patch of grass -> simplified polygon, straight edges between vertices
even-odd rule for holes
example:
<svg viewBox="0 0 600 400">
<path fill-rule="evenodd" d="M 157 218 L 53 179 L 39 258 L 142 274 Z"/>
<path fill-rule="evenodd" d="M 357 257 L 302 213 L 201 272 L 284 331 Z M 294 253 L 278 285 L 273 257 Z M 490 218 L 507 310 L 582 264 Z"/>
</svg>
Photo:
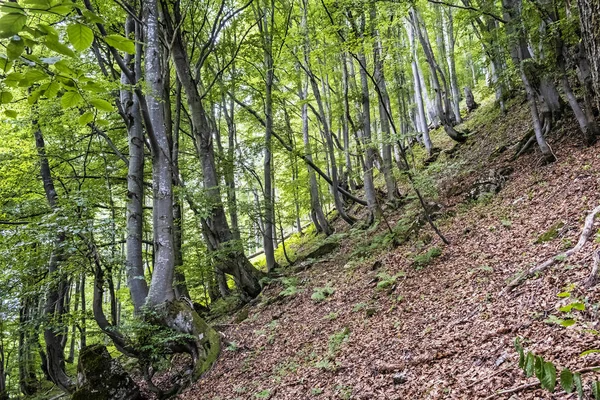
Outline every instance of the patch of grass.
<svg viewBox="0 0 600 400">
<path fill-rule="evenodd" d="M 344 327 L 343 329 L 333 334 L 329 337 L 328 346 L 328 351 L 329 355 L 334 356 L 340 349 L 343 343 L 347 341 L 351 333 L 349 327 Z"/>
<path fill-rule="evenodd" d="M 254 397 L 258 399 L 265 399 L 269 398 L 271 394 L 271 390 L 267 389 L 265 389 L 255 394 Z"/>
<path fill-rule="evenodd" d="M 333 320 L 337 319 L 338 317 L 338 313 L 334 312 L 330 312 L 329 314 L 324 317 L 324 319 Z"/>
<path fill-rule="evenodd" d="M 429 265 L 434 259 L 438 257 L 442 254 L 442 250 L 437 247 L 432 247 L 425 253 L 418 255 L 413 258 L 413 266 L 418 270 L 419 270 Z"/>
<path fill-rule="evenodd" d="M 394 275 L 390 275 L 390 274 L 384 271 L 377 273 L 377 279 L 378 277 L 379 281 L 377 284 L 377 289 L 379 290 L 383 290 L 387 289 L 395 284 L 398 278 L 402 277 L 406 275 L 405 273 L 401 271 L 398 273 Z"/>
<path fill-rule="evenodd" d="M 550 241 L 554 239 L 558 236 L 560 229 L 564 226 L 564 222 L 560 221 L 551 226 L 547 231 L 538 236 L 538 237 L 534 243 L 537 244 L 545 243 Z"/>
<path fill-rule="evenodd" d="M 335 293 L 335 288 L 331 287 L 329 283 L 324 287 L 318 287 L 314 288 L 313 295 L 312 293 L 311 299 L 316 302 L 322 302 Z"/>
<path fill-rule="evenodd" d="M 299 282 L 297 277 L 284 277 L 278 280 L 283 284 L 284 288 L 279 294 L 279 296 L 288 297 L 294 296 L 302 291 L 299 287 Z"/>
<path fill-rule="evenodd" d="M 352 311 L 354 312 L 358 312 L 367 308 L 369 304 L 361 302 L 354 305 Z"/>
</svg>

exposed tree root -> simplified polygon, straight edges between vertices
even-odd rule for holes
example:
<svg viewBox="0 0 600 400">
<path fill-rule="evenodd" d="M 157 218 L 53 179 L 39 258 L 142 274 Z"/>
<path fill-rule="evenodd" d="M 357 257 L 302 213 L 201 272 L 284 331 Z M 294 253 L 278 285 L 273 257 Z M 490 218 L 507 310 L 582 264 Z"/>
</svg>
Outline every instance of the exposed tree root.
<svg viewBox="0 0 600 400">
<path fill-rule="evenodd" d="M 572 248 L 566 251 L 553 256 L 549 258 L 545 261 L 532 268 L 522 275 L 513 280 L 504 291 L 509 291 L 520 284 L 525 280 L 535 275 L 536 274 L 544 271 L 559 261 L 563 261 L 581 250 L 593 232 L 593 225 L 595 217 L 600 211 L 600 206 L 597 206 L 591 213 L 587 215 L 582 232 L 576 245 Z"/>
<path fill-rule="evenodd" d="M 599 265 L 600 265 L 600 250 L 596 250 L 592 252 L 593 262 L 593 264 L 592 269 L 589 276 L 585 282 L 584 283 L 584 287 L 586 288 L 590 288 L 594 286 L 597 282 Z"/>
</svg>

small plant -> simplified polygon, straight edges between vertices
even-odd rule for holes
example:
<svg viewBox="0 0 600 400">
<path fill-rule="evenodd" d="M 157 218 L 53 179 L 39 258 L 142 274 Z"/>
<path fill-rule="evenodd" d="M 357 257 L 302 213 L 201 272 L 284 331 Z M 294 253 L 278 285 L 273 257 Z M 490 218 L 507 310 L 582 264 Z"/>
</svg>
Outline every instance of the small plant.
<svg viewBox="0 0 600 400">
<path fill-rule="evenodd" d="M 320 287 L 314 288 L 314 291 L 311 297 L 312 300 L 316 302 L 322 302 L 335 293 L 335 288 L 331 287 L 328 282 L 328 284 L 324 287 Z"/>
<path fill-rule="evenodd" d="M 541 387 L 553 393 L 557 382 L 557 376 L 559 376 L 560 381 L 560 385 L 566 393 L 577 392 L 579 399 L 583 399 L 583 385 L 580 373 L 576 372 L 575 373 L 566 368 L 560 371 L 560 374 L 557 375 L 557 370 L 555 365 L 551 361 L 546 361 L 540 356 L 536 356 L 530 351 L 525 354 L 519 338 L 517 337 L 514 344 L 519 356 L 519 366 L 525 373 L 527 377 L 535 376 L 539 379 Z M 592 383 L 592 392 L 595 399 L 600 400 L 600 382 L 596 381 Z"/>
<path fill-rule="evenodd" d="M 393 276 L 384 271 L 378 273 L 376 277 L 380 280 L 377 284 L 377 289 L 379 290 L 383 290 L 388 288 L 394 285 L 396 282 L 398 278 L 405 276 L 405 273 L 401 271 L 397 274 Z"/>
<path fill-rule="evenodd" d="M 361 302 L 354 305 L 352 311 L 354 312 L 358 312 L 362 310 L 367 308 L 369 304 Z"/>
<path fill-rule="evenodd" d="M 323 389 L 319 388 L 312 388 L 311 390 L 311 394 L 317 396 L 315 395 L 319 395 L 323 393 Z"/>
<path fill-rule="evenodd" d="M 283 284 L 284 288 L 279 294 L 280 295 L 278 296 L 289 297 L 293 296 L 302 291 L 302 290 L 298 288 L 299 284 L 298 279 L 295 277 L 285 277 L 280 279 L 281 283 Z"/>
<path fill-rule="evenodd" d="M 566 327 L 573 326 L 577 321 L 576 317 L 577 311 L 585 311 L 586 307 L 584 302 L 572 296 L 572 292 L 575 287 L 575 284 L 571 284 L 565 288 L 565 290 L 557 294 L 557 297 L 564 299 L 557 305 L 559 313 L 562 313 L 560 317 L 551 314 L 544 322 L 557 324 Z"/>
<path fill-rule="evenodd" d="M 337 332 L 329 337 L 328 346 L 328 351 L 329 355 L 334 356 L 340 349 L 342 344 L 346 342 L 351 332 L 348 327 L 344 327 L 343 329 Z"/>
<path fill-rule="evenodd" d="M 324 317 L 324 318 L 329 320 L 331 321 L 337 319 L 338 315 L 338 313 L 334 312 L 330 312 L 329 314 Z"/>
<path fill-rule="evenodd" d="M 240 349 L 239 345 L 235 342 L 231 341 L 226 348 L 227 351 L 230 351 L 235 352 L 239 350 Z"/>
<path fill-rule="evenodd" d="M 437 247 L 432 247 L 434 248 L 429 249 L 426 253 L 415 256 L 413 260 L 413 264 L 417 270 L 421 269 L 425 267 L 431 263 L 433 259 L 438 257 L 442 254 L 442 250 Z"/>
<path fill-rule="evenodd" d="M 265 389 L 255 394 L 255 398 L 262 399 L 266 399 L 270 397 L 271 393 L 272 392 L 268 389 Z"/>
</svg>

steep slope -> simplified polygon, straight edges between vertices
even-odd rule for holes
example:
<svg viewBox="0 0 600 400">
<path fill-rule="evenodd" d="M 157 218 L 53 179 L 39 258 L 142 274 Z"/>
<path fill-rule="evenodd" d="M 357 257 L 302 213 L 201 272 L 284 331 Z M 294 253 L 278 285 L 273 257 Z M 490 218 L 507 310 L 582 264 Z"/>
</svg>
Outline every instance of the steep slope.
<svg viewBox="0 0 600 400">
<path fill-rule="evenodd" d="M 518 357 L 513 345 L 515 337 L 522 337 L 526 348 L 560 366 L 575 369 L 600 364 L 599 355 L 578 356 L 583 351 L 600 347 L 593 330 L 598 329 L 599 287 L 584 289 L 581 284 L 590 273 L 593 239 L 578 254 L 507 293 L 502 292 L 510 278 L 577 242 L 586 214 L 600 204 L 600 159 L 595 148 L 582 148 L 573 128 L 566 125 L 551 141 L 558 162 L 541 167 L 536 151 L 509 164 L 510 149 L 497 157 L 499 146 L 516 142 L 526 131 L 526 112 L 517 104 L 506 117 L 496 116 L 484 126 L 475 116 L 467 125 L 476 131 L 470 141 L 445 161 L 436 161 L 425 178 L 436 181 L 447 195 L 440 196 L 445 216 L 437 221 L 452 245 L 446 246 L 425 227 L 417 237 L 373 259 L 348 259 L 355 249 L 351 234 L 343 237 L 340 248 L 305 271 L 287 272 L 289 278 L 271 283 L 261 296 L 261 303 L 248 307 L 248 318 L 238 324 L 233 320 L 219 326 L 230 345 L 211 372 L 180 396 L 184 399 L 462 399 L 485 398 L 497 391 L 537 381 L 526 377 L 517 365 Z M 498 195 L 469 202 L 465 200 L 468 189 L 477 179 L 510 164 L 514 171 Z M 586 304 L 586 311 L 576 313 L 576 324 L 567 329 L 548 320 L 551 316 L 564 317 L 556 308 L 561 299 L 556 295 L 566 289 Z M 534 387 L 517 391 L 514 399 L 572 398 L 559 390 L 553 395 Z M 440 257 L 427 259 L 423 255 L 434 247 L 443 250 Z M 389 216 L 392 227 L 403 214 Z M 420 254 L 421 267 L 415 267 L 415 256 Z M 326 287 L 334 287 L 334 293 L 327 297 Z M 289 296 L 278 295 L 287 287 Z M 374 231 L 361 236 L 375 238 Z M 325 297 L 320 302 L 310 297 Z M 510 398 L 510 393 L 496 398 Z M 446 150 L 453 145 L 445 141 Z"/>
</svg>

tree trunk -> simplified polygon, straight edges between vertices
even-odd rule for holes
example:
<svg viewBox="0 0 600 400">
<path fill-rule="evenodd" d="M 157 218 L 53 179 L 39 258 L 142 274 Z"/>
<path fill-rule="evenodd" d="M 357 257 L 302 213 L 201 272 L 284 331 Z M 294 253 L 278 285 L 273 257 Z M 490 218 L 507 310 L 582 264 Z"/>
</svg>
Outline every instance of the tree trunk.
<svg viewBox="0 0 600 400">
<path fill-rule="evenodd" d="M 130 292 L 135 314 L 139 314 L 148 294 L 148 287 L 144 272 L 144 267 L 142 246 L 143 232 L 143 214 L 144 192 L 143 182 L 144 176 L 144 138 L 140 106 L 138 96 L 127 90 L 121 90 L 120 97 L 121 105 L 126 117 L 128 137 L 129 159 L 127 179 L 127 190 L 126 228 L 127 232 L 126 243 L 126 268 L 127 284 Z M 141 75 L 141 27 L 130 16 L 126 23 L 126 36 L 130 36 L 133 32 L 137 41 L 135 58 L 133 68 L 136 82 Z M 124 85 L 136 83 L 130 82 L 124 71 L 121 75 L 121 82 Z M 132 56 L 127 55 L 125 60 L 129 65 Z"/>
<path fill-rule="evenodd" d="M 158 7 L 157 0 L 146 0 L 144 9 L 146 26 L 145 37 L 146 41 L 145 58 L 145 81 L 148 87 L 146 98 L 151 126 L 146 126 L 147 130 L 152 132 L 150 138 L 152 152 L 153 198 L 153 212 L 154 256 L 155 260 L 151 283 L 146 301 L 147 306 L 153 307 L 165 302 L 171 301 L 176 297 L 173 288 L 175 263 L 173 233 L 173 203 L 171 151 L 165 124 L 164 110 L 162 104 L 162 96 L 164 92 L 163 77 L 161 66 L 161 49 L 158 18 Z"/>
<path fill-rule="evenodd" d="M 459 105 L 460 101 L 460 93 L 456 71 L 455 60 L 455 42 L 454 31 L 453 10 L 450 6 L 441 11 L 444 23 L 445 42 L 446 52 L 446 56 L 448 67 L 449 77 L 452 95 L 452 107 L 457 124 L 462 122 Z"/>
<path fill-rule="evenodd" d="M 417 132 L 421 134 L 423 138 L 423 143 L 426 149 L 428 156 L 431 156 L 431 152 L 433 147 L 429 134 L 429 130 L 426 118 L 425 109 L 423 99 L 423 91 L 427 90 L 421 86 L 421 78 L 418 65 L 419 62 L 418 57 L 417 47 L 415 43 L 415 37 L 414 28 L 411 23 L 406 23 L 406 29 L 408 34 L 412 58 L 411 62 L 411 66 L 413 78 L 414 93 L 414 97 L 417 110 L 417 117 L 416 124 Z"/>
<path fill-rule="evenodd" d="M 596 100 L 596 107 L 600 107 L 600 0 L 577 0 L 578 4 L 582 39 L 587 57 L 590 67 L 593 88 L 594 88 Z"/>
<path fill-rule="evenodd" d="M 48 271 L 49 281 L 44 309 L 44 314 L 48 324 L 44 329 L 44 338 L 46 345 L 46 361 L 45 366 L 47 374 L 54 384 L 67 393 L 71 393 L 74 388 L 73 382 L 66 373 L 65 366 L 64 350 L 62 343 L 65 332 L 65 327 L 62 320 L 64 311 L 65 291 L 68 287 L 65 273 L 61 268 L 63 263 L 66 259 L 63 249 L 66 236 L 64 232 L 59 231 L 54 241 L 54 249 L 51 254 L 47 267 Z M 42 132 L 34 120 L 36 147 L 39 159 L 41 175 L 47 202 L 51 209 L 56 209 L 58 198 L 46 153 Z"/>
<path fill-rule="evenodd" d="M 392 141 L 387 112 L 391 112 L 390 100 L 385 79 L 383 60 L 383 54 L 381 41 L 378 30 L 376 28 L 376 18 L 375 5 L 373 2 L 370 7 L 371 31 L 371 35 L 374 41 L 373 61 L 374 63 L 374 80 L 381 94 L 379 101 L 379 114 L 381 126 L 382 156 L 382 168 L 386 187 L 388 202 L 395 202 L 399 197 L 396 181 L 393 174 L 392 153 Z"/>
</svg>

